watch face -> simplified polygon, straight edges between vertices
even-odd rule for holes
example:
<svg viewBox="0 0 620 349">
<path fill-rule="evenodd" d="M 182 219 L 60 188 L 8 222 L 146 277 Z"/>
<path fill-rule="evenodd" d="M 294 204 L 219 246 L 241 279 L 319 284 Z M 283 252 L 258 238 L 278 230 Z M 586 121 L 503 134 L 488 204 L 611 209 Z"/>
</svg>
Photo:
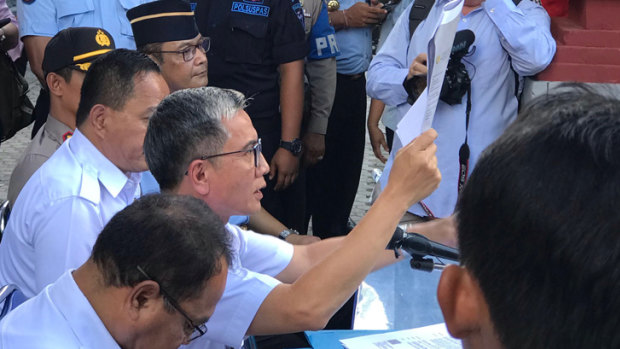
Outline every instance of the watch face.
<svg viewBox="0 0 620 349">
<path fill-rule="evenodd" d="M 293 153 L 297 154 L 301 153 L 302 149 L 302 142 L 299 140 L 294 140 L 292 143 L 292 147 Z"/>
<path fill-rule="evenodd" d="M 280 141 L 280 147 L 286 149 L 296 156 L 300 154 L 301 153 L 303 148 L 303 144 L 301 140 L 299 139 L 295 139 L 290 142 Z"/>
</svg>

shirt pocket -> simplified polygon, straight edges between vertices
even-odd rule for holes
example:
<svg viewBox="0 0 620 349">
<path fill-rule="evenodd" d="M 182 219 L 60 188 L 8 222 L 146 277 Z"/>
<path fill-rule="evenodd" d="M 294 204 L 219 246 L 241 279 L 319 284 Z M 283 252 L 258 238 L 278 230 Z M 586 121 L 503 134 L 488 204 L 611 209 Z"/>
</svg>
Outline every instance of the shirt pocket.
<svg viewBox="0 0 620 349">
<path fill-rule="evenodd" d="M 259 16 L 242 15 L 232 13 L 230 21 L 230 27 L 231 33 L 229 42 L 227 43 L 226 56 L 226 61 L 236 63 L 262 64 L 264 59 L 267 54 L 265 51 L 268 47 L 266 38 L 268 29 L 268 18 Z"/>
<path fill-rule="evenodd" d="M 59 30 L 65 29 L 71 27 L 76 27 L 85 26 L 90 23 L 94 12 L 93 0 L 82 0 L 78 1 L 70 0 L 56 0 L 57 19 L 58 21 Z"/>
<path fill-rule="evenodd" d="M 133 38 L 133 32 L 130 24 L 125 14 L 128 10 L 132 8 L 140 5 L 150 1 L 144 0 L 117 0 L 120 4 L 124 11 L 118 18 L 120 22 L 120 31 L 122 35 L 128 36 Z M 107 1 L 112 1 L 110 0 L 104 0 Z"/>
</svg>

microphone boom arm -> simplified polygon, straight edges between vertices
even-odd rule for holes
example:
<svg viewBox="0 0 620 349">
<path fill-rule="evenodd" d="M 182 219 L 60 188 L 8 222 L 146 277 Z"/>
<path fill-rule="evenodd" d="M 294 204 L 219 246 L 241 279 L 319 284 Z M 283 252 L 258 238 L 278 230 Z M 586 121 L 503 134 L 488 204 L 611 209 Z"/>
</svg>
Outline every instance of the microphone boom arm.
<svg viewBox="0 0 620 349">
<path fill-rule="evenodd" d="M 430 256 L 458 261 L 459 257 L 458 250 L 433 241 L 420 234 L 404 232 L 400 227 L 397 227 L 392 238 L 388 244 L 387 249 L 393 249 L 397 259 L 399 256 L 399 248 L 408 253 L 412 258 L 410 262 L 411 269 L 415 269 L 430 272 L 434 270 L 441 270 L 446 266 L 442 263 L 436 263 L 434 259 L 423 257 Z"/>
</svg>

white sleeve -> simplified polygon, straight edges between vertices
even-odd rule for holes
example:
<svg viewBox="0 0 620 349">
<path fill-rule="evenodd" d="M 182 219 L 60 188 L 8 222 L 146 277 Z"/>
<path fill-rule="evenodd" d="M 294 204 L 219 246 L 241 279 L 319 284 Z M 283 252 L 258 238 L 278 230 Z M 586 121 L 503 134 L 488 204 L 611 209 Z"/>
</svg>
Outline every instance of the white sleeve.
<svg viewBox="0 0 620 349">
<path fill-rule="evenodd" d="M 284 270 L 292 260 L 294 248 L 291 244 L 272 236 L 260 234 L 235 227 L 238 231 L 239 241 L 240 239 L 239 255 L 241 266 L 255 272 L 265 274 L 274 277 Z"/>
</svg>

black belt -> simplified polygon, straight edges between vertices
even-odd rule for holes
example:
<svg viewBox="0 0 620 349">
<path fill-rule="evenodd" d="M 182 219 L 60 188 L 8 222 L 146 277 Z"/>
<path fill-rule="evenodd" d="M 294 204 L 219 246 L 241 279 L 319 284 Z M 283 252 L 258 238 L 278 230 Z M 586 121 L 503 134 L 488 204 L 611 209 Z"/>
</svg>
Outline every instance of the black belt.
<svg viewBox="0 0 620 349">
<path fill-rule="evenodd" d="M 338 72 L 337 77 L 340 78 L 347 80 L 353 80 L 351 81 L 357 80 L 363 77 L 365 75 L 362 73 L 349 75 L 345 74 L 341 74 L 339 73 Z"/>
</svg>

